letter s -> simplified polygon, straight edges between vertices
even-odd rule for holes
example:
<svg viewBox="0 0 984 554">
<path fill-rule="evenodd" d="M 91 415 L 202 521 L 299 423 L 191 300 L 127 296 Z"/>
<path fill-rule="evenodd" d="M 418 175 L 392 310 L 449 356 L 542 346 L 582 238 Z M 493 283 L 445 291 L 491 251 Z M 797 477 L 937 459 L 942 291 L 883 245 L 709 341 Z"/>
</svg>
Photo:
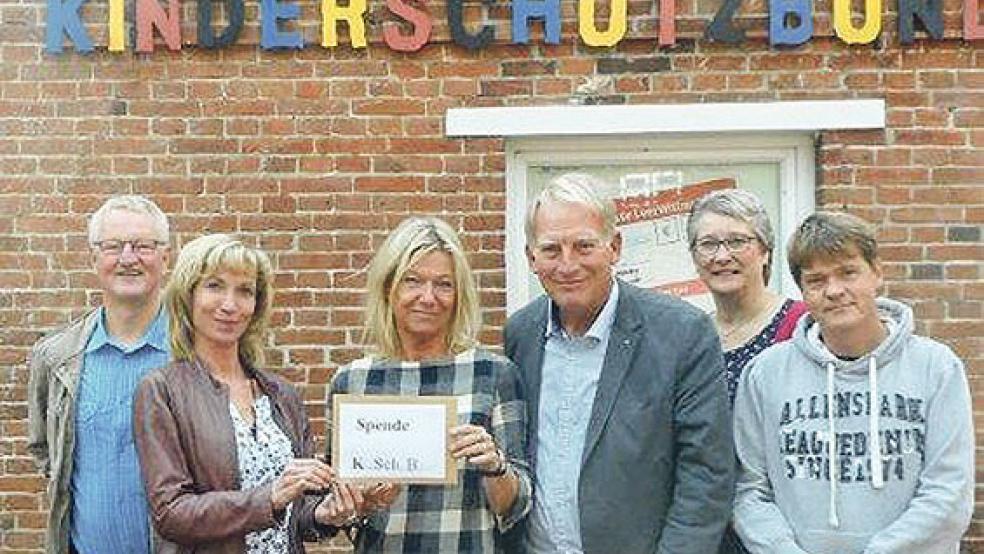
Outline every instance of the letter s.
<svg viewBox="0 0 984 554">
<path fill-rule="evenodd" d="M 410 52 L 419 50 L 425 45 L 432 31 L 433 25 L 426 12 L 417 9 L 401 0 L 387 0 L 386 4 L 390 11 L 399 17 L 413 25 L 413 33 L 408 36 L 401 33 L 397 24 L 389 24 L 385 26 L 383 32 L 384 40 L 391 49 L 398 51 Z"/>
</svg>

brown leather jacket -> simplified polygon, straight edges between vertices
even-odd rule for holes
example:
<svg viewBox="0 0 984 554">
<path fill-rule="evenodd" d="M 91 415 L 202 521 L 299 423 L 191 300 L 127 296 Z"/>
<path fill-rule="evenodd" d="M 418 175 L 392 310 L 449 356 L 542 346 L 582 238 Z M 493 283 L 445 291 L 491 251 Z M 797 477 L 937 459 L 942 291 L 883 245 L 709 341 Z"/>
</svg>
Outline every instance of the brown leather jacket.
<svg viewBox="0 0 984 554">
<path fill-rule="evenodd" d="M 271 503 L 272 483 L 248 490 L 240 490 L 237 451 L 226 386 L 213 378 L 202 365 L 177 362 L 151 372 L 139 385 L 134 402 L 134 433 L 155 532 L 155 551 L 159 553 L 242 553 L 245 549 L 245 534 L 275 525 L 276 519 Z M 246 369 L 271 401 L 275 421 L 291 440 L 295 457 L 310 457 L 313 451 L 313 443 L 301 400 L 294 388 L 281 379 L 263 371 Z M 312 516 L 321 497 L 309 496 L 296 500 L 291 509 L 290 534 L 291 540 L 290 553 L 304 553 L 303 540 L 314 540 L 333 534 L 335 528 L 318 525 Z"/>
</svg>

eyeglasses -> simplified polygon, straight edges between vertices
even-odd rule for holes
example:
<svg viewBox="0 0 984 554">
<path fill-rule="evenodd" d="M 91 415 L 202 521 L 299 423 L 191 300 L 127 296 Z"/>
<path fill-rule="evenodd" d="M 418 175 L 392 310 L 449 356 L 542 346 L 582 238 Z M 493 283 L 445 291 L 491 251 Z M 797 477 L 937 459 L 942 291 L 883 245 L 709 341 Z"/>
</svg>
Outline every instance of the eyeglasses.
<svg viewBox="0 0 984 554">
<path fill-rule="evenodd" d="M 167 243 L 151 239 L 131 239 L 127 240 L 115 239 L 109 239 L 95 242 L 91 244 L 100 251 L 103 255 L 112 256 L 118 256 L 122 254 L 127 244 L 130 245 L 132 252 L 141 257 L 148 257 L 154 255 L 158 250 L 158 248 Z"/>
<path fill-rule="evenodd" d="M 754 241 L 758 240 L 756 236 L 740 235 L 733 235 L 723 239 L 707 238 L 697 241 L 692 248 L 697 254 L 707 257 L 712 257 L 718 252 L 719 248 L 723 245 L 729 253 L 740 253 L 747 249 Z"/>
</svg>

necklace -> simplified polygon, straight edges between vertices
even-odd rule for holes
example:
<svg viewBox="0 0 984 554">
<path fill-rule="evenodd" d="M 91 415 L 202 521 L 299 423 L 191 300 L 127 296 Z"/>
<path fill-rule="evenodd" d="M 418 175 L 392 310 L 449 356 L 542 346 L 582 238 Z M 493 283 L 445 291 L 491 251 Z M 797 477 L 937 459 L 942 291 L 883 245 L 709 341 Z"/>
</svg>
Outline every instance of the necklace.
<svg viewBox="0 0 984 554">
<path fill-rule="evenodd" d="M 738 323 L 725 328 L 717 318 L 715 319 L 722 342 L 729 343 L 733 337 L 744 337 L 749 330 L 753 329 L 757 331 L 763 322 L 771 316 L 780 300 L 778 297 L 772 297 L 763 307 L 750 317 Z"/>
</svg>

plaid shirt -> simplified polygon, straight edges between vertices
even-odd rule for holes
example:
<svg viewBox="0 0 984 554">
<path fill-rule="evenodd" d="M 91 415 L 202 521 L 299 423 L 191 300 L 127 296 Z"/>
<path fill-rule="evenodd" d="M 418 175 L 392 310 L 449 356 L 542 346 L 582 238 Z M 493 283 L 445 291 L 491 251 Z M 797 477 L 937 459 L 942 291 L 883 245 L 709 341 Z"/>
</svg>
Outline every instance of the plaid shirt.
<svg viewBox="0 0 984 554">
<path fill-rule="evenodd" d="M 482 425 L 493 435 L 519 479 L 519 491 L 513 506 L 501 517 L 491 512 L 479 472 L 460 460 L 456 486 L 407 485 L 389 509 L 375 513 L 355 538 L 357 552 L 418 553 L 440 552 L 489 553 L 500 551 L 495 544 L 495 530 L 505 531 L 526 515 L 530 507 L 532 485 L 526 451 L 526 409 L 515 367 L 509 360 L 482 349 L 472 349 L 448 359 L 421 363 L 368 357 L 355 361 L 339 370 L 333 379 L 328 398 L 328 416 L 332 415 L 332 396 L 337 393 L 377 395 L 426 396 L 456 396 L 458 403 L 458 424 Z M 327 435 L 330 441 L 332 424 L 329 420 Z"/>
</svg>

